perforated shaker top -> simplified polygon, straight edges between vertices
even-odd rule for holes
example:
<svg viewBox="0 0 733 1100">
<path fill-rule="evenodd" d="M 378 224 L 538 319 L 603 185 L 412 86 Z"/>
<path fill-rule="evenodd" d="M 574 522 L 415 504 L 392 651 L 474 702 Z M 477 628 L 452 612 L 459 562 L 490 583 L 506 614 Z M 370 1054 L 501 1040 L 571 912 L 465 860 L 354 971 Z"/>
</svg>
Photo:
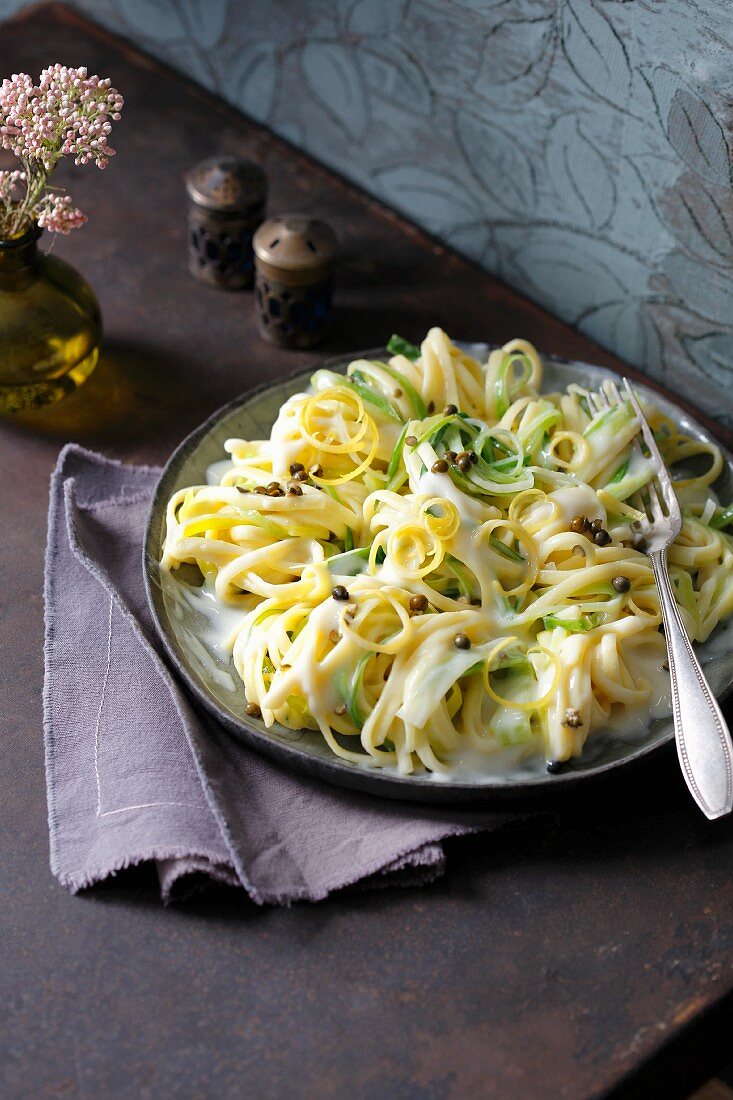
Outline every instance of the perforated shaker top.
<svg viewBox="0 0 733 1100">
<path fill-rule="evenodd" d="M 271 218 L 261 224 L 255 234 L 253 244 L 256 257 L 271 267 L 287 271 L 296 271 L 304 273 L 310 269 L 316 271 L 331 264 L 336 257 L 338 250 L 337 240 L 333 231 L 325 222 L 300 215 L 285 215 Z"/>
</svg>

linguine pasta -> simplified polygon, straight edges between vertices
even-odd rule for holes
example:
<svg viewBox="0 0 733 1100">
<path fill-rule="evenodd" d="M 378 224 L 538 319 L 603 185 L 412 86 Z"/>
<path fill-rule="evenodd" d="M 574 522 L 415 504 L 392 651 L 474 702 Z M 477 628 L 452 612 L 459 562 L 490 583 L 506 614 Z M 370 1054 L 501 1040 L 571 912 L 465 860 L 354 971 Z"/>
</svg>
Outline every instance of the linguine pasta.
<svg viewBox="0 0 733 1100">
<path fill-rule="evenodd" d="M 388 361 L 356 360 L 343 375 L 317 370 L 307 391 L 285 401 L 267 441 L 228 440 L 230 460 L 217 483 L 176 491 L 168 505 L 162 568 L 173 572 L 185 562 L 199 567 L 206 598 L 238 614 L 226 641 L 246 694 L 246 714 L 289 727 L 319 730 L 335 755 L 354 762 L 450 775 L 460 754 L 470 750 L 487 762 L 509 748 L 515 759 L 542 753 L 552 769 L 581 753 L 587 738 L 622 714 L 649 710 L 666 656 L 653 573 L 633 524 L 653 466 L 635 442 L 638 424 L 628 403 L 596 414 L 585 390 L 573 384 L 563 393 L 541 394 L 541 360 L 531 343 L 513 339 L 480 363 L 434 327 L 418 349 L 393 337 Z M 668 557 L 684 621 L 693 640 L 703 642 L 733 607 L 733 508 L 722 509 L 711 487 L 723 468 L 717 447 L 684 435 L 651 407 L 648 415 L 668 465 L 688 470 L 676 483 L 685 524 Z"/>
</svg>

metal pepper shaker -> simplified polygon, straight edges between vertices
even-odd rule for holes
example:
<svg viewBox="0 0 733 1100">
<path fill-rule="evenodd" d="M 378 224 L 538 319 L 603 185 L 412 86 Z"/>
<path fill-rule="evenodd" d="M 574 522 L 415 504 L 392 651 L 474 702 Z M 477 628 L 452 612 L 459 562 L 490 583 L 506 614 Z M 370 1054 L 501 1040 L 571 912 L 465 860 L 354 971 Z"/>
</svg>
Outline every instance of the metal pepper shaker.
<svg viewBox="0 0 733 1100">
<path fill-rule="evenodd" d="M 266 340 L 284 347 L 302 349 L 316 346 L 327 334 L 331 325 L 332 312 L 333 270 L 338 251 L 337 240 L 333 230 L 324 222 L 304 216 L 290 214 L 268 219 L 256 231 L 254 239 L 255 265 L 255 291 L 260 333 Z"/>
<path fill-rule="evenodd" d="M 197 278 L 213 286 L 233 290 L 252 287 L 254 279 L 254 266 L 252 242 L 255 231 L 264 218 L 267 193 L 267 179 L 261 168 L 248 160 L 232 157 L 215 157 L 200 162 L 186 174 L 185 181 L 189 199 L 188 223 L 189 231 L 189 270 Z"/>
</svg>

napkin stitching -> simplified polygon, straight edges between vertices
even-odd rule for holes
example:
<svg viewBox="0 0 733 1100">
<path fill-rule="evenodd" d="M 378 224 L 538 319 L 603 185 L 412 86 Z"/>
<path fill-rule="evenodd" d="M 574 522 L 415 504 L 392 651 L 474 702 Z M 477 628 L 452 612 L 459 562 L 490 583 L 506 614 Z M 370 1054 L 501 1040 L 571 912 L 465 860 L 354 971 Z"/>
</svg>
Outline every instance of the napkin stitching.
<svg viewBox="0 0 733 1100">
<path fill-rule="evenodd" d="M 96 817 L 101 818 L 113 816 L 131 810 L 170 806 L 189 806 L 193 808 L 198 808 L 200 804 L 180 801 L 156 801 L 125 806 L 112 810 L 102 811 L 101 779 L 99 767 L 99 737 L 101 721 L 112 659 L 113 599 L 110 594 L 109 599 L 108 634 L 107 639 L 107 662 L 102 684 L 102 689 L 95 727 L 94 744 L 94 763 L 97 791 L 97 804 Z M 128 503 L 133 502 L 128 499 Z"/>
<path fill-rule="evenodd" d="M 149 500 L 151 495 L 149 491 L 142 490 L 135 493 L 126 493 L 123 491 L 119 496 L 102 499 L 97 501 L 83 502 L 76 500 L 77 507 L 86 512 L 95 512 L 122 505 L 138 503 Z"/>
<path fill-rule="evenodd" d="M 152 657 L 159 673 L 163 679 L 168 691 L 175 697 L 179 689 L 165 663 L 146 638 L 134 616 L 119 593 L 112 591 L 102 571 L 83 549 L 77 536 L 73 508 L 76 503 L 75 478 L 65 477 L 59 472 L 57 480 L 63 480 L 66 523 L 70 545 L 74 553 L 114 601 L 143 647 Z M 237 849 L 228 824 L 210 794 L 195 740 L 184 716 L 178 709 L 206 803 L 218 826 L 229 850 L 236 873 L 249 895 L 259 905 L 270 899 L 263 895 L 251 881 L 244 865 L 237 853 Z M 72 445 L 64 449 L 63 456 L 67 450 L 98 462 L 105 461 L 104 457 Z M 166 858 L 164 854 L 155 852 L 155 858 Z M 118 467 L 124 464 L 112 460 Z M 130 502 L 122 499 L 120 503 Z"/>
</svg>

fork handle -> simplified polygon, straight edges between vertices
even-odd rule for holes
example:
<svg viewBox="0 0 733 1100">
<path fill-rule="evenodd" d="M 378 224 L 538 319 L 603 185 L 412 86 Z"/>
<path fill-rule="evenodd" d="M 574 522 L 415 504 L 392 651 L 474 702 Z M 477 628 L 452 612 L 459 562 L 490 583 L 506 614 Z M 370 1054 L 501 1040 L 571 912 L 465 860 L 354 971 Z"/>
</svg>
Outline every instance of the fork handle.
<svg viewBox="0 0 733 1100">
<path fill-rule="evenodd" d="M 666 549 L 649 553 L 659 593 L 664 626 L 670 674 L 674 724 L 678 756 L 685 780 L 700 809 L 710 820 L 725 815 L 733 809 L 733 748 L 728 728 L 692 647 L 678 608 L 668 570 Z"/>
</svg>

